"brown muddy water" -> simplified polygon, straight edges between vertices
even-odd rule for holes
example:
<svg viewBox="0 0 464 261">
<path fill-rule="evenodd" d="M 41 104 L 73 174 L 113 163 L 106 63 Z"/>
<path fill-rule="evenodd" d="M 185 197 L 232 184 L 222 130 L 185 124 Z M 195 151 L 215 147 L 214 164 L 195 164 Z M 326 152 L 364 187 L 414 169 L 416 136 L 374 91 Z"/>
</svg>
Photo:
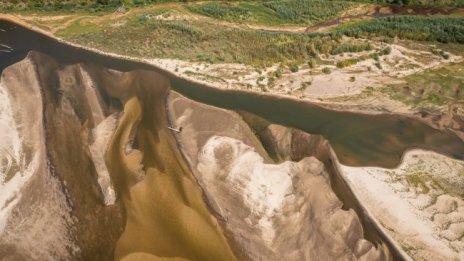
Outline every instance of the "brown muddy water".
<svg viewBox="0 0 464 261">
<path fill-rule="evenodd" d="M 456 159 L 464 160 L 464 142 L 449 130 L 437 130 L 417 119 L 400 115 L 388 114 L 370 115 L 348 112 L 330 110 L 314 104 L 287 98 L 256 94 L 232 90 L 222 90 L 190 81 L 176 76 L 162 69 L 144 63 L 125 60 L 106 56 L 89 51 L 72 47 L 8 21 L 0 21 L 0 44 L 11 47 L 0 53 L 0 70 L 11 64 L 23 59 L 29 51 L 34 50 L 48 54 L 65 63 L 87 62 L 100 64 L 105 67 L 122 71 L 130 71 L 136 69 L 147 69 L 157 71 L 170 79 L 173 89 L 190 98 L 211 105 L 231 110 L 246 111 L 264 118 L 274 123 L 296 128 L 312 134 L 319 134 L 328 139 L 342 164 L 353 166 L 376 166 L 392 168 L 400 163 L 403 153 L 409 149 L 420 148 L 434 151 Z"/>
</svg>

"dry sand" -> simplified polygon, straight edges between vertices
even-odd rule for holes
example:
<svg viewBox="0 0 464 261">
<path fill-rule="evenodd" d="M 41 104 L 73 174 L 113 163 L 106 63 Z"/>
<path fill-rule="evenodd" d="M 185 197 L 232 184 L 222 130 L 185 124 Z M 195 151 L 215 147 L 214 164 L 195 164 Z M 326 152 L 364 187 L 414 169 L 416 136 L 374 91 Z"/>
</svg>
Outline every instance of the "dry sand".
<svg viewBox="0 0 464 261">
<path fill-rule="evenodd" d="M 311 260 L 315 259 L 330 260 L 385 260 L 385 253 L 381 245 L 375 246 L 363 238 L 363 229 L 357 216 L 353 210 L 341 210 L 342 203 L 333 192 L 323 164 L 315 158 L 307 157 L 297 162 L 285 161 L 279 164 L 272 164 L 266 153 L 255 139 L 252 131 L 235 113 L 197 103 L 177 94 L 172 94 L 167 102 L 173 125 L 183 127 L 182 133 L 176 134 L 180 143 L 180 148 L 188 160 L 202 188 L 210 205 L 225 227 L 231 241 L 252 260 Z"/>
<path fill-rule="evenodd" d="M 371 167 L 359 168 L 342 166 L 342 172 L 360 200 L 393 238 L 400 243 L 404 250 L 415 260 L 464 260 L 464 201 L 461 195 L 464 182 L 464 163 L 435 153 L 418 150 L 408 151 L 402 163 L 398 168 L 391 170 Z"/>
</svg>

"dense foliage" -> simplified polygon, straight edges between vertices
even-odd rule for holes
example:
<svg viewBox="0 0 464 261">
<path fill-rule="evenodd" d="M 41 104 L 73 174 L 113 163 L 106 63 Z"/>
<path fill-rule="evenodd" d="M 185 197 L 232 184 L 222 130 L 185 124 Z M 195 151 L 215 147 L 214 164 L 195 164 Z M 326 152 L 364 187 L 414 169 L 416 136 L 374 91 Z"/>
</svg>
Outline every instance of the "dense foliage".
<svg viewBox="0 0 464 261">
<path fill-rule="evenodd" d="M 436 17 L 406 16 L 395 16 L 393 17 L 389 17 L 374 19 L 369 21 L 347 26 L 343 26 L 338 29 L 338 33 L 342 33 L 349 36 L 364 38 L 369 38 L 382 36 L 391 37 L 398 37 L 403 39 L 407 39 L 421 41 L 436 41 L 446 43 L 464 43 L 464 19 L 461 17 L 455 17 L 451 16 L 447 17 L 442 16 Z"/>
<path fill-rule="evenodd" d="M 335 55 L 348 52 L 359 52 L 372 50 L 372 45 L 368 42 L 364 43 L 352 42 L 345 42 L 347 43 L 343 43 L 335 47 L 331 52 L 332 55 Z"/>
<path fill-rule="evenodd" d="M 221 19 L 236 21 L 246 20 L 252 17 L 252 12 L 248 9 L 244 7 L 236 5 L 231 5 L 227 3 L 210 2 L 205 4 L 189 6 L 188 9 L 192 11 L 203 15 Z"/>
<path fill-rule="evenodd" d="M 297 23 L 301 23 L 319 21 L 324 21 L 330 18 L 336 17 L 340 12 L 350 7 L 350 3 L 337 1 L 311 0 L 282 0 L 280 1 L 271 1 L 263 3 L 263 5 L 271 9 L 275 12 L 277 16 L 283 19 Z"/>
<path fill-rule="evenodd" d="M 0 0 L 0 9 L 7 10 L 13 9 L 17 10 L 70 10 L 83 9 L 93 11 L 97 10 L 111 9 L 115 9 L 121 6 L 140 6 L 153 3 L 174 2 L 186 2 L 189 0 L 63 0 L 65 1 L 57 0 Z"/>
<path fill-rule="evenodd" d="M 255 2 L 257 7 L 264 8 L 269 8 L 275 11 L 279 17 L 289 20 L 302 22 L 307 21 L 319 21 L 337 14 L 341 10 L 350 4 L 347 2 L 363 2 L 407 6 L 432 7 L 464 7 L 464 0 L 283 0 L 279 1 L 275 0 L 270 1 L 266 0 L 243 0 L 242 2 Z M 85 9 L 90 10 L 113 9 L 123 5 L 126 6 L 140 6 L 153 3 L 172 2 L 194 2 L 199 0 L 63 0 L 0 0 L 0 10 L 7 10 L 11 9 L 22 10 L 28 10 L 32 9 L 37 10 L 66 10 Z M 199 12 L 216 17 L 226 17 L 230 15 L 243 14 L 244 9 L 236 8 L 225 8 L 219 4 L 198 9 Z M 237 2 L 237 0 L 230 0 L 226 1 L 216 0 L 211 0 L 224 3 L 233 2 Z"/>
<path fill-rule="evenodd" d="M 241 21 L 252 22 L 262 24 L 275 24 L 279 23 L 298 24 L 311 24 L 336 18 L 340 13 L 354 5 L 351 3 L 339 1 L 319 0 L 288 0 L 278 1 L 275 0 L 271 1 L 252 1 L 236 3 L 224 2 L 210 2 L 187 6 L 188 10 L 207 16 L 232 21 Z"/>
</svg>

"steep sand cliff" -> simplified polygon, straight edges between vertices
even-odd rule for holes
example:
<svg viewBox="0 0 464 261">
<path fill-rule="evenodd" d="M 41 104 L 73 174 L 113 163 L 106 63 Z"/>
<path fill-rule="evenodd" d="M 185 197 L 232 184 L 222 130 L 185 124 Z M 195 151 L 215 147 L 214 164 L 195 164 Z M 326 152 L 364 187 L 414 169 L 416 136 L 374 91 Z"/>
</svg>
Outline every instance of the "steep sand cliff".
<svg viewBox="0 0 464 261">
<path fill-rule="evenodd" d="M 374 244 L 365 239 L 362 225 L 356 213 L 351 209 L 342 209 L 343 204 L 332 191 L 329 175 L 322 162 L 313 157 L 303 156 L 297 151 L 291 153 L 284 150 L 295 148 L 287 145 L 285 138 L 279 139 L 285 146 L 267 145 L 266 149 L 273 148 L 285 161 L 279 164 L 274 164 L 249 126 L 235 113 L 194 102 L 176 93 L 169 95 L 168 106 L 173 124 L 182 127 L 182 132 L 177 135 L 182 150 L 205 193 L 210 205 L 227 231 L 228 237 L 249 260 L 388 260 L 392 256 L 382 243 Z M 318 141 L 316 137 L 313 142 L 305 143 L 315 145 Z M 296 161 L 291 161 L 293 157 L 301 157 Z M 369 231 L 374 234 L 379 232 Z"/>
</svg>

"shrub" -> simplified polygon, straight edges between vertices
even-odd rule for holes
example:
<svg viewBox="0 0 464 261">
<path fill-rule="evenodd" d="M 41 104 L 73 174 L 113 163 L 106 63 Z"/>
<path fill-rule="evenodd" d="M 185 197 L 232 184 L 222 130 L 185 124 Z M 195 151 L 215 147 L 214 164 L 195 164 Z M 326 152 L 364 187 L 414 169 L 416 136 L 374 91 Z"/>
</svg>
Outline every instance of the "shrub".
<svg viewBox="0 0 464 261">
<path fill-rule="evenodd" d="M 392 50 L 390 46 L 385 48 L 380 52 L 380 55 L 388 55 L 390 54 Z"/>
<path fill-rule="evenodd" d="M 323 73 L 326 74 L 330 74 L 332 72 L 330 68 L 326 67 L 325 66 L 322 70 Z"/>
<path fill-rule="evenodd" d="M 312 58 L 308 61 L 308 64 L 309 68 L 314 69 L 317 67 L 317 63 L 316 59 Z"/>
<path fill-rule="evenodd" d="M 294 73 L 299 71 L 299 66 L 296 64 L 292 64 L 292 66 L 291 64 L 289 68 L 290 70 L 290 71 Z"/>
</svg>

